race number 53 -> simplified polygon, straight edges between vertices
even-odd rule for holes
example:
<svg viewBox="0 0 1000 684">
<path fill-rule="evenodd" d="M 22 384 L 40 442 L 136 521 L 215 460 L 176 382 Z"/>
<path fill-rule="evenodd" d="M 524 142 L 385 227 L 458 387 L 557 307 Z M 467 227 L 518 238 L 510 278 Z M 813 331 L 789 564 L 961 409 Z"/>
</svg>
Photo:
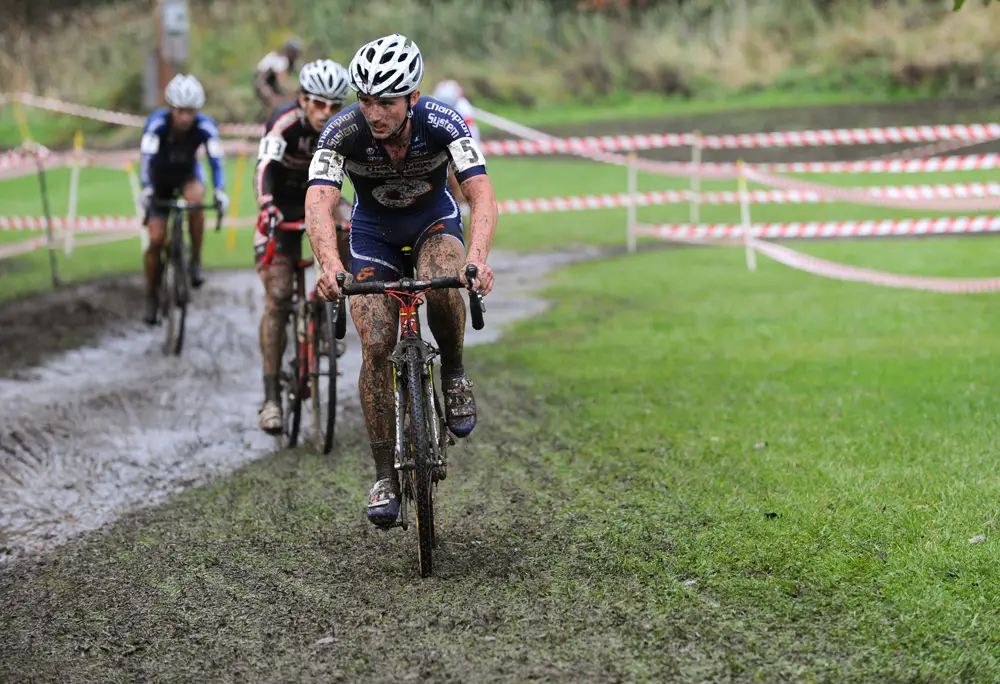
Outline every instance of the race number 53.
<svg viewBox="0 0 1000 684">
<path fill-rule="evenodd" d="M 330 181 L 336 183 L 342 183 L 344 156 L 328 149 L 320 149 L 314 155 L 309 170 L 309 180 L 316 179 Z"/>
</svg>

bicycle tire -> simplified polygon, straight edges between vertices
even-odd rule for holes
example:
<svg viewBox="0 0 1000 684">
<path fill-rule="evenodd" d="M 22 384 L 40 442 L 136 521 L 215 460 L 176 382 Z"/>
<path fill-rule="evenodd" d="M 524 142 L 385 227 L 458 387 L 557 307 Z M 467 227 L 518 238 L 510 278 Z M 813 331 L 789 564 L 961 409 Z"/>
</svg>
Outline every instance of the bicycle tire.
<svg viewBox="0 0 1000 684">
<path fill-rule="evenodd" d="M 416 524 L 416 532 L 418 540 L 418 566 L 421 577 L 429 577 L 433 571 L 433 549 L 435 545 L 435 536 L 431 458 L 429 446 L 429 432 L 427 420 L 427 407 L 425 401 L 427 391 L 425 373 L 427 367 L 417 347 L 412 346 L 407 349 L 406 357 L 409 413 L 411 419 L 409 432 L 415 467 L 409 472 L 413 489 Z"/>
<path fill-rule="evenodd" d="M 303 361 L 298 336 L 298 315 L 297 306 L 293 301 L 293 307 L 286 321 L 286 330 L 285 353 L 283 357 L 287 355 L 290 347 L 292 351 L 289 368 L 279 370 L 282 382 L 281 392 L 283 405 L 287 403 L 287 410 L 283 410 L 283 428 L 281 438 L 282 447 L 291 449 L 297 446 L 301 423 L 302 405 L 301 369 Z"/>
<path fill-rule="evenodd" d="M 185 341 L 187 307 L 190 296 L 189 275 L 186 256 L 186 247 L 183 237 L 183 229 L 178 229 L 178 242 L 175 267 L 178 275 L 176 279 L 177 292 L 176 299 L 178 310 L 178 325 L 176 341 L 173 351 L 174 355 L 180 355 Z"/>
<path fill-rule="evenodd" d="M 314 438 L 322 453 L 328 454 L 332 451 L 334 442 L 337 400 L 337 362 L 334 315 L 334 303 L 317 300 L 312 301 L 310 324 L 310 372 L 311 398 Z M 325 372 L 322 359 L 326 357 Z M 325 393 L 323 385 L 324 377 L 326 380 Z M 326 339 L 326 351 L 322 350 Z"/>
<path fill-rule="evenodd" d="M 165 322 L 163 351 L 165 355 L 180 355 L 183 346 L 186 317 L 187 291 L 184 258 L 183 228 L 180 215 L 175 215 L 171 223 L 171 233 L 164 261 L 161 265 L 160 286 L 161 309 Z"/>
</svg>

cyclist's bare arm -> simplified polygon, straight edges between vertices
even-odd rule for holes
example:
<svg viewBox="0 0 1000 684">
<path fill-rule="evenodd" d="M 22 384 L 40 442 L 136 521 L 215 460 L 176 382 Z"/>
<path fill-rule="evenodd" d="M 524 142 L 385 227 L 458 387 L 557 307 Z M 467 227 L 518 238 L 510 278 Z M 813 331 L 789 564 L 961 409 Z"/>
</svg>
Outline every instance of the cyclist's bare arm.
<svg viewBox="0 0 1000 684">
<path fill-rule="evenodd" d="M 493 287 L 493 273 L 486 265 L 486 260 L 491 248 L 498 218 L 498 208 L 492 183 L 486 174 L 480 174 L 466 179 L 461 185 L 461 190 L 470 205 L 470 243 L 467 261 L 476 265 L 480 273 L 479 289 L 486 295 Z"/>
<path fill-rule="evenodd" d="M 335 274 L 344 270 L 338 248 L 335 228 L 341 194 L 341 189 L 330 185 L 314 185 L 307 188 L 305 204 L 305 214 L 306 230 L 315 255 L 319 262 L 323 272 Z"/>
</svg>

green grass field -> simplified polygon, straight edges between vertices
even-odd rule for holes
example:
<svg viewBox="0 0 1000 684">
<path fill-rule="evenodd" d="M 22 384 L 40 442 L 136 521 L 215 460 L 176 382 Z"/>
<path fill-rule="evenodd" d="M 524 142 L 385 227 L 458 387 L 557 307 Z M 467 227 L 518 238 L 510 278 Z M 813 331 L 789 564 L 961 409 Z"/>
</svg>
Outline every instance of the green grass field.
<svg viewBox="0 0 1000 684">
<path fill-rule="evenodd" d="M 186 492 L 162 509 L 126 520 L 50 567 L 22 572 L 20 602 L 45 607 L 46 620 L 14 614 L 5 631 L 100 646 L 107 654 L 88 662 L 68 645 L 45 651 L 21 637 L 14 674 L 40 662 L 79 673 L 197 671 L 203 675 L 261 671 L 289 679 L 333 671 L 344 675 L 501 676 L 512 671 L 525 680 L 689 681 L 988 682 L 1000 679 L 1000 553 L 997 542 L 1000 317 L 994 295 L 935 295 L 833 281 L 791 270 L 760 257 L 757 273 L 747 273 L 741 249 L 678 249 L 611 258 L 562 270 L 546 292 L 555 308 L 508 331 L 504 343 L 468 352 L 483 400 L 482 435 L 446 483 L 441 506 L 445 545 L 441 578 L 422 584 L 413 578 L 411 536 L 376 537 L 359 519 L 370 463 L 345 454 L 333 465 L 311 454 L 276 455 L 212 486 Z M 998 275 L 995 238 L 797 243 L 804 251 L 839 261 L 896 272 L 961 277 Z M 624 170 L 584 162 L 496 159 L 489 166 L 501 199 L 624 191 Z M 624 210 L 502 217 L 497 248 L 546 251 L 575 243 L 624 244 Z M 137 240 L 79 251 L 61 265 L 74 279 L 139 267 Z M 754 206 L 753 219 L 760 221 L 899 217 L 906 211 L 836 205 Z M 81 213 L 123 213 L 131 209 L 124 173 L 86 170 Z M 0 290 L 8 297 L 47 287 L 46 261 L 36 253 L 0 275 Z M 987 181 L 988 173 L 823 177 L 821 181 L 846 185 Z M 0 199 L 8 214 L 37 214 L 36 180 L 0 183 Z M 242 231 L 234 252 L 209 235 L 208 266 L 249 266 L 249 231 Z M 385 664 L 374 664 L 370 641 L 388 613 L 409 637 L 381 645 Z M 378 554 L 376 567 L 397 591 L 373 591 L 357 548 L 362 545 Z M 686 221 L 687 206 L 641 209 L 644 221 Z M 703 220 L 737 222 L 738 207 L 702 207 Z M 132 657 L 115 654 L 147 634 L 170 634 Z M 685 187 L 688 181 L 642 175 L 640 189 Z M 50 175 L 57 213 L 64 206 L 67 173 Z M 346 454 L 364 454 L 360 434 L 348 431 Z M 78 596 L 83 596 L 87 623 L 72 630 Z M 338 647 L 318 650 L 310 644 L 330 633 Z M 246 184 L 238 212 L 251 213 Z"/>
</svg>

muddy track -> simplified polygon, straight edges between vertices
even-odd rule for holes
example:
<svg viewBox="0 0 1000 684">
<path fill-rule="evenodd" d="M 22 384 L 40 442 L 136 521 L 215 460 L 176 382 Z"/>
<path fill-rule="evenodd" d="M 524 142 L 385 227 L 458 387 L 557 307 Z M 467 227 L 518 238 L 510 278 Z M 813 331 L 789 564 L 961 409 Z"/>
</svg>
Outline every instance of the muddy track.
<svg viewBox="0 0 1000 684">
<path fill-rule="evenodd" d="M 261 395 L 257 326 L 262 307 L 259 281 L 253 271 L 215 273 L 197 294 L 188 321 L 188 333 L 182 357 L 167 358 L 161 352 L 162 329 L 149 329 L 134 320 L 142 296 L 139 278 L 113 279 L 15 303 L 0 310 L 0 347 L 4 356 L 0 387 L 0 497 L 0 545 L 6 555 L 49 549 L 80 533 L 97 528 L 138 505 L 152 505 L 173 492 L 210 480 L 274 450 L 274 441 L 256 429 L 256 411 Z M 469 345 L 496 340 L 506 322 L 541 312 L 545 304 L 527 291 L 547 269 L 587 255 L 580 254 L 519 257 L 499 252 L 493 261 L 499 286 L 488 302 L 487 327 L 481 334 L 469 330 Z M 355 382 L 360 365 L 359 343 L 352 325 L 348 325 L 348 353 L 341 359 L 342 377 L 338 387 L 344 422 L 359 419 Z"/>
</svg>

